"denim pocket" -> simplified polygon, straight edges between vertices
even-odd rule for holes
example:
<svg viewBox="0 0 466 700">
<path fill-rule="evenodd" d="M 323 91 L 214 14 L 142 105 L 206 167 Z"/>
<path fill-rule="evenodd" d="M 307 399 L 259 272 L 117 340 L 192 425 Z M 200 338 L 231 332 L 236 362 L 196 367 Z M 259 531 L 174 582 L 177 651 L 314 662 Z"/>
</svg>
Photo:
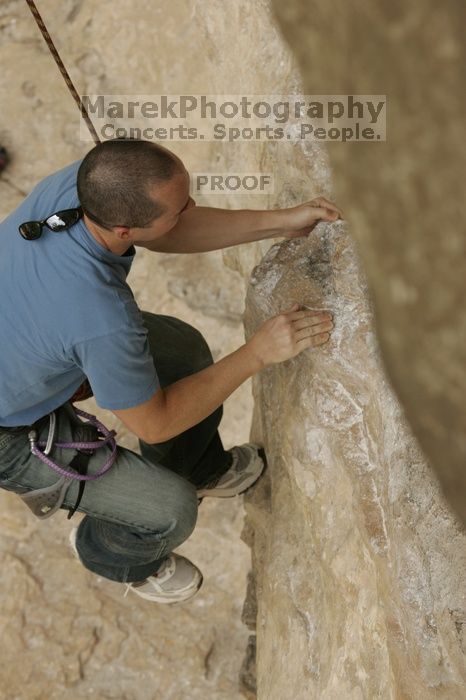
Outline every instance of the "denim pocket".
<svg viewBox="0 0 466 700">
<path fill-rule="evenodd" d="M 11 431 L 4 431 L 0 430 L 0 461 L 1 459 L 1 453 L 3 449 L 6 449 L 10 442 L 15 439 L 18 435 L 18 431 L 15 432 Z"/>
<path fill-rule="evenodd" d="M 24 493 L 28 489 L 14 482 L 14 475 L 17 470 L 16 465 L 18 461 L 18 454 L 29 447 L 29 445 L 25 436 L 25 431 L 0 431 L 0 488 L 17 493 Z"/>
<path fill-rule="evenodd" d="M 31 461 L 30 445 L 28 438 L 29 426 L 21 430 L 0 433 L 0 487 L 20 493 L 23 493 L 33 487 L 27 483 L 22 484 L 22 478 L 24 474 L 30 471 L 33 476 L 35 464 Z M 41 440 L 46 435 L 47 429 L 45 426 L 40 432 Z"/>
<path fill-rule="evenodd" d="M 0 480 L 5 476 L 11 475 L 12 470 L 19 454 L 28 450 L 29 444 L 27 439 L 27 435 L 25 429 L 20 431 L 0 431 Z"/>
<path fill-rule="evenodd" d="M 27 494 L 31 489 L 25 486 L 19 484 L 9 479 L 4 479 L 0 477 L 0 488 L 4 490 L 12 492 L 18 495 Z"/>
</svg>

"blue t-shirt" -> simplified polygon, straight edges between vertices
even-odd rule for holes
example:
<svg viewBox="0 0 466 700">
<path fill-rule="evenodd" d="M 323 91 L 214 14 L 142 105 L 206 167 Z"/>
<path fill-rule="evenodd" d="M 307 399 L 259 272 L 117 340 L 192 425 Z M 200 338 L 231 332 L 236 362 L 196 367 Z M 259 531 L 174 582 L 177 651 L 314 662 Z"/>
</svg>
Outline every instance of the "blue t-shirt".
<svg viewBox="0 0 466 700">
<path fill-rule="evenodd" d="M 81 161 L 77 161 L 41 181 L 20 205 L 0 225 L 0 426 L 28 425 L 67 402 L 87 376 L 98 406 L 111 410 L 126 409 L 149 400 L 160 386 L 149 347 L 147 329 L 126 278 L 136 253 L 133 245 L 122 257 L 107 250 L 90 234 L 82 219 L 72 227 L 58 234 L 44 227 L 41 239 L 25 241 L 18 232 L 19 224 L 32 220 L 41 220 L 58 211 L 79 206 L 75 177 Z"/>
</svg>

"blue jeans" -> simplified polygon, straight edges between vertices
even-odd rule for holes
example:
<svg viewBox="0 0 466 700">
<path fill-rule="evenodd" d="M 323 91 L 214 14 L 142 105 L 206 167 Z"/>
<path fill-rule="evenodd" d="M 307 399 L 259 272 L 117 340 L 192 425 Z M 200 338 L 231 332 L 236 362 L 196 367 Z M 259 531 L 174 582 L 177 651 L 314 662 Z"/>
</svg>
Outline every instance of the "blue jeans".
<svg viewBox="0 0 466 700">
<path fill-rule="evenodd" d="M 224 473 L 231 467 L 232 455 L 224 449 L 217 429 L 223 413 L 222 405 L 201 422 L 164 443 L 150 444 L 139 441 L 142 456 L 118 445 L 117 459 L 109 471 L 94 481 L 87 481 L 78 510 L 86 514 L 78 526 L 76 544 L 82 564 L 92 572 L 114 581 L 127 582 L 144 580 L 147 576 L 155 572 L 164 558 L 191 535 L 196 523 L 198 505 L 197 490 Z M 162 387 L 203 369 L 214 362 L 209 347 L 199 331 L 185 322 L 170 316 L 143 312 L 144 321 L 149 331 L 149 342 L 157 373 Z M 0 487 L 19 494 L 54 484 L 59 478 L 58 474 L 30 453 L 26 429 L 17 433 L 0 429 Z M 74 427 L 80 423 L 69 402 L 56 410 L 57 422 L 56 441 L 72 442 Z M 77 451 L 55 447 L 49 456 L 66 469 Z M 110 448 L 104 447 L 97 450 L 89 461 L 88 474 L 97 472 L 109 454 Z M 76 501 L 79 484 L 74 479 L 69 486 L 61 508 L 69 510 Z M 45 441 L 48 431 L 48 421 L 44 421 L 38 438 Z"/>
</svg>

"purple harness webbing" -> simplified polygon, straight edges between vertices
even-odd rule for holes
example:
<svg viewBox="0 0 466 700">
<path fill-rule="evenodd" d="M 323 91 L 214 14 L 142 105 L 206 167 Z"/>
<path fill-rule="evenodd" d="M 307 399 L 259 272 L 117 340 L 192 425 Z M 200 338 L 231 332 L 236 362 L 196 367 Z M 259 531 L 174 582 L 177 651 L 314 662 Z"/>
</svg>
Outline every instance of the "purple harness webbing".
<svg viewBox="0 0 466 700">
<path fill-rule="evenodd" d="M 48 458 L 39 447 L 43 447 L 47 444 L 45 441 L 37 442 L 31 439 L 31 452 L 43 462 L 59 474 L 81 481 L 94 480 L 98 478 L 111 468 L 115 461 L 117 452 L 117 444 L 115 438 L 116 432 L 113 430 L 109 430 L 94 416 L 73 406 L 73 410 L 80 416 L 88 419 L 88 422 L 95 426 L 100 433 L 104 436 L 104 439 L 93 442 L 70 442 L 64 443 L 54 442 L 52 446 L 66 449 L 89 450 L 94 450 L 100 448 L 108 443 L 112 448 L 112 452 L 102 467 L 94 475 L 84 475 L 71 472 L 61 467 Z"/>
</svg>

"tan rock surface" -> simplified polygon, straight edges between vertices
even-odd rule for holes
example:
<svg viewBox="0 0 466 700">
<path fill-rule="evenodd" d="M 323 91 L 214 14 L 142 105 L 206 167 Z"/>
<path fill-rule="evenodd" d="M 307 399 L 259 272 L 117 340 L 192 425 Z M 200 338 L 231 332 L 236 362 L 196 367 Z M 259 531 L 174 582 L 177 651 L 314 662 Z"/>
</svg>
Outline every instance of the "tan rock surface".
<svg viewBox="0 0 466 700">
<path fill-rule="evenodd" d="M 256 401 L 252 437 L 265 441 L 270 467 L 248 500 L 248 522 L 243 536 L 253 547 L 254 571 L 242 619 L 252 628 L 255 620 L 254 579 L 258 598 L 258 677 L 260 698 L 310 698 L 435 697 L 456 698 L 461 670 L 461 568 L 465 543 L 405 424 L 380 364 L 366 289 L 344 229 L 337 227 L 320 230 L 313 241 L 293 241 L 273 250 L 253 273 L 246 309 L 247 333 L 293 298 L 311 304 L 329 303 L 337 313 L 333 345 L 263 372 L 253 383 Z M 41 523 L 11 494 L 0 492 L 2 581 L 1 690 L 7 700 L 95 697 L 137 700 L 239 699 L 238 678 L 249 637 L 248 660 L 241 669 L 244 693 L 253 698 L 255 637 L 240 620 L 251 554 L 239 537 L 243 522 L 242 502 L 203 501 L 194 534 L 179 550 L 194 560 L 205 573 L 204 587 L 192 604 L 173 613 L 122 595 L 120 586 L 86 572 L 73 558 L 66 543 L 70 524 L 64 512 Z M 81 92 L 119 93 L 273 93 L 302 92 L 295 62 L 271 21 L 269 2 L 240 0 L 231 4 L 173 0 L 169 8 L 146 0 L 136 3 L 42 0 L 38 4 Z M 2 98 L 0 137 L 15 159 L 0 183 L 0 216 L 5 215 L 40 178 L 84 154 L 89 146 L 78 142 L 76 110 L 22 2 L 10 0 L 0 6 L 0 87 Z M 139 253 L 129 278 L 141 307 L 187 320 L 204 332 L 216 359 L 236 348 L 245 338 L 240 321 L 247 279 L 272 242 L 264 241 L 190 259 L 199 263 L 190 269 L 188 257 Z M 260 208 L 297 204 L 319 194 L 332 195 L 326 152 L 314 146 L 248 143 L 230 144 L 168 143 L 191 170 L 275 172 L 277 193 L 269 197 L 220 196 L 196 199 L 203 205 Z M 248 440 L 252 398 L 248 382 L 227 401 L 221 432 L 226 447 Z M 134 438 L 123 433 L 123 443 L 135 448 Z M 224 275 L 221 256 L 229 268 Z"/>
<path fill-rule="evenodd" d="M 466 290 L 466 242 L 463 211 L 466 146 L 464 135 L 464 115 L 466 111 L 464 28 L 466 24 L 466 4 L 460 0 L 409 2 L 402 0 L 328 0 L 316 1 L 306 0 L 272 1 L 285 36 L 301 67 L 305 94 L 387 94 L 387 143 L 330 144 L 338 199 L 352 225 L 352 233 L 357 240 L 374 300 L 378 336 L 386 368 L 409 421 L 429 461 L 436 470 L 445 494 L 466 522 L 466 307 L 463 302 Z"/>
<path fill-rule="evenodd" d="M 372 311 L 367 300 L 367 288 L 352 242 L 343 223 L 318 226 L 313 237 L 276 244 L 253 271 L 247 295 L 245 323 L 249 335 L 262 322 L 296 300 L 308 306 L 333 310 L 335 329 L 328 344 L 305 352 L 286 362 L 265 369 L 252 380 L 255 405 L 252 437 L 268 446 L 269 470 L 246 501 L 247 523 L 242 537 L 252 546 L 255 585 L 249 589 L 245 622 L 253 618 L 251 610 L 257 600 L 257 695 L 260 700 L 365 698 L 461 699 L 466 679 L 464 624 L 465 607 L 466 539 L 405 421 L 403 413 L 385 375 L 373 331 Z"/>
</svg>

